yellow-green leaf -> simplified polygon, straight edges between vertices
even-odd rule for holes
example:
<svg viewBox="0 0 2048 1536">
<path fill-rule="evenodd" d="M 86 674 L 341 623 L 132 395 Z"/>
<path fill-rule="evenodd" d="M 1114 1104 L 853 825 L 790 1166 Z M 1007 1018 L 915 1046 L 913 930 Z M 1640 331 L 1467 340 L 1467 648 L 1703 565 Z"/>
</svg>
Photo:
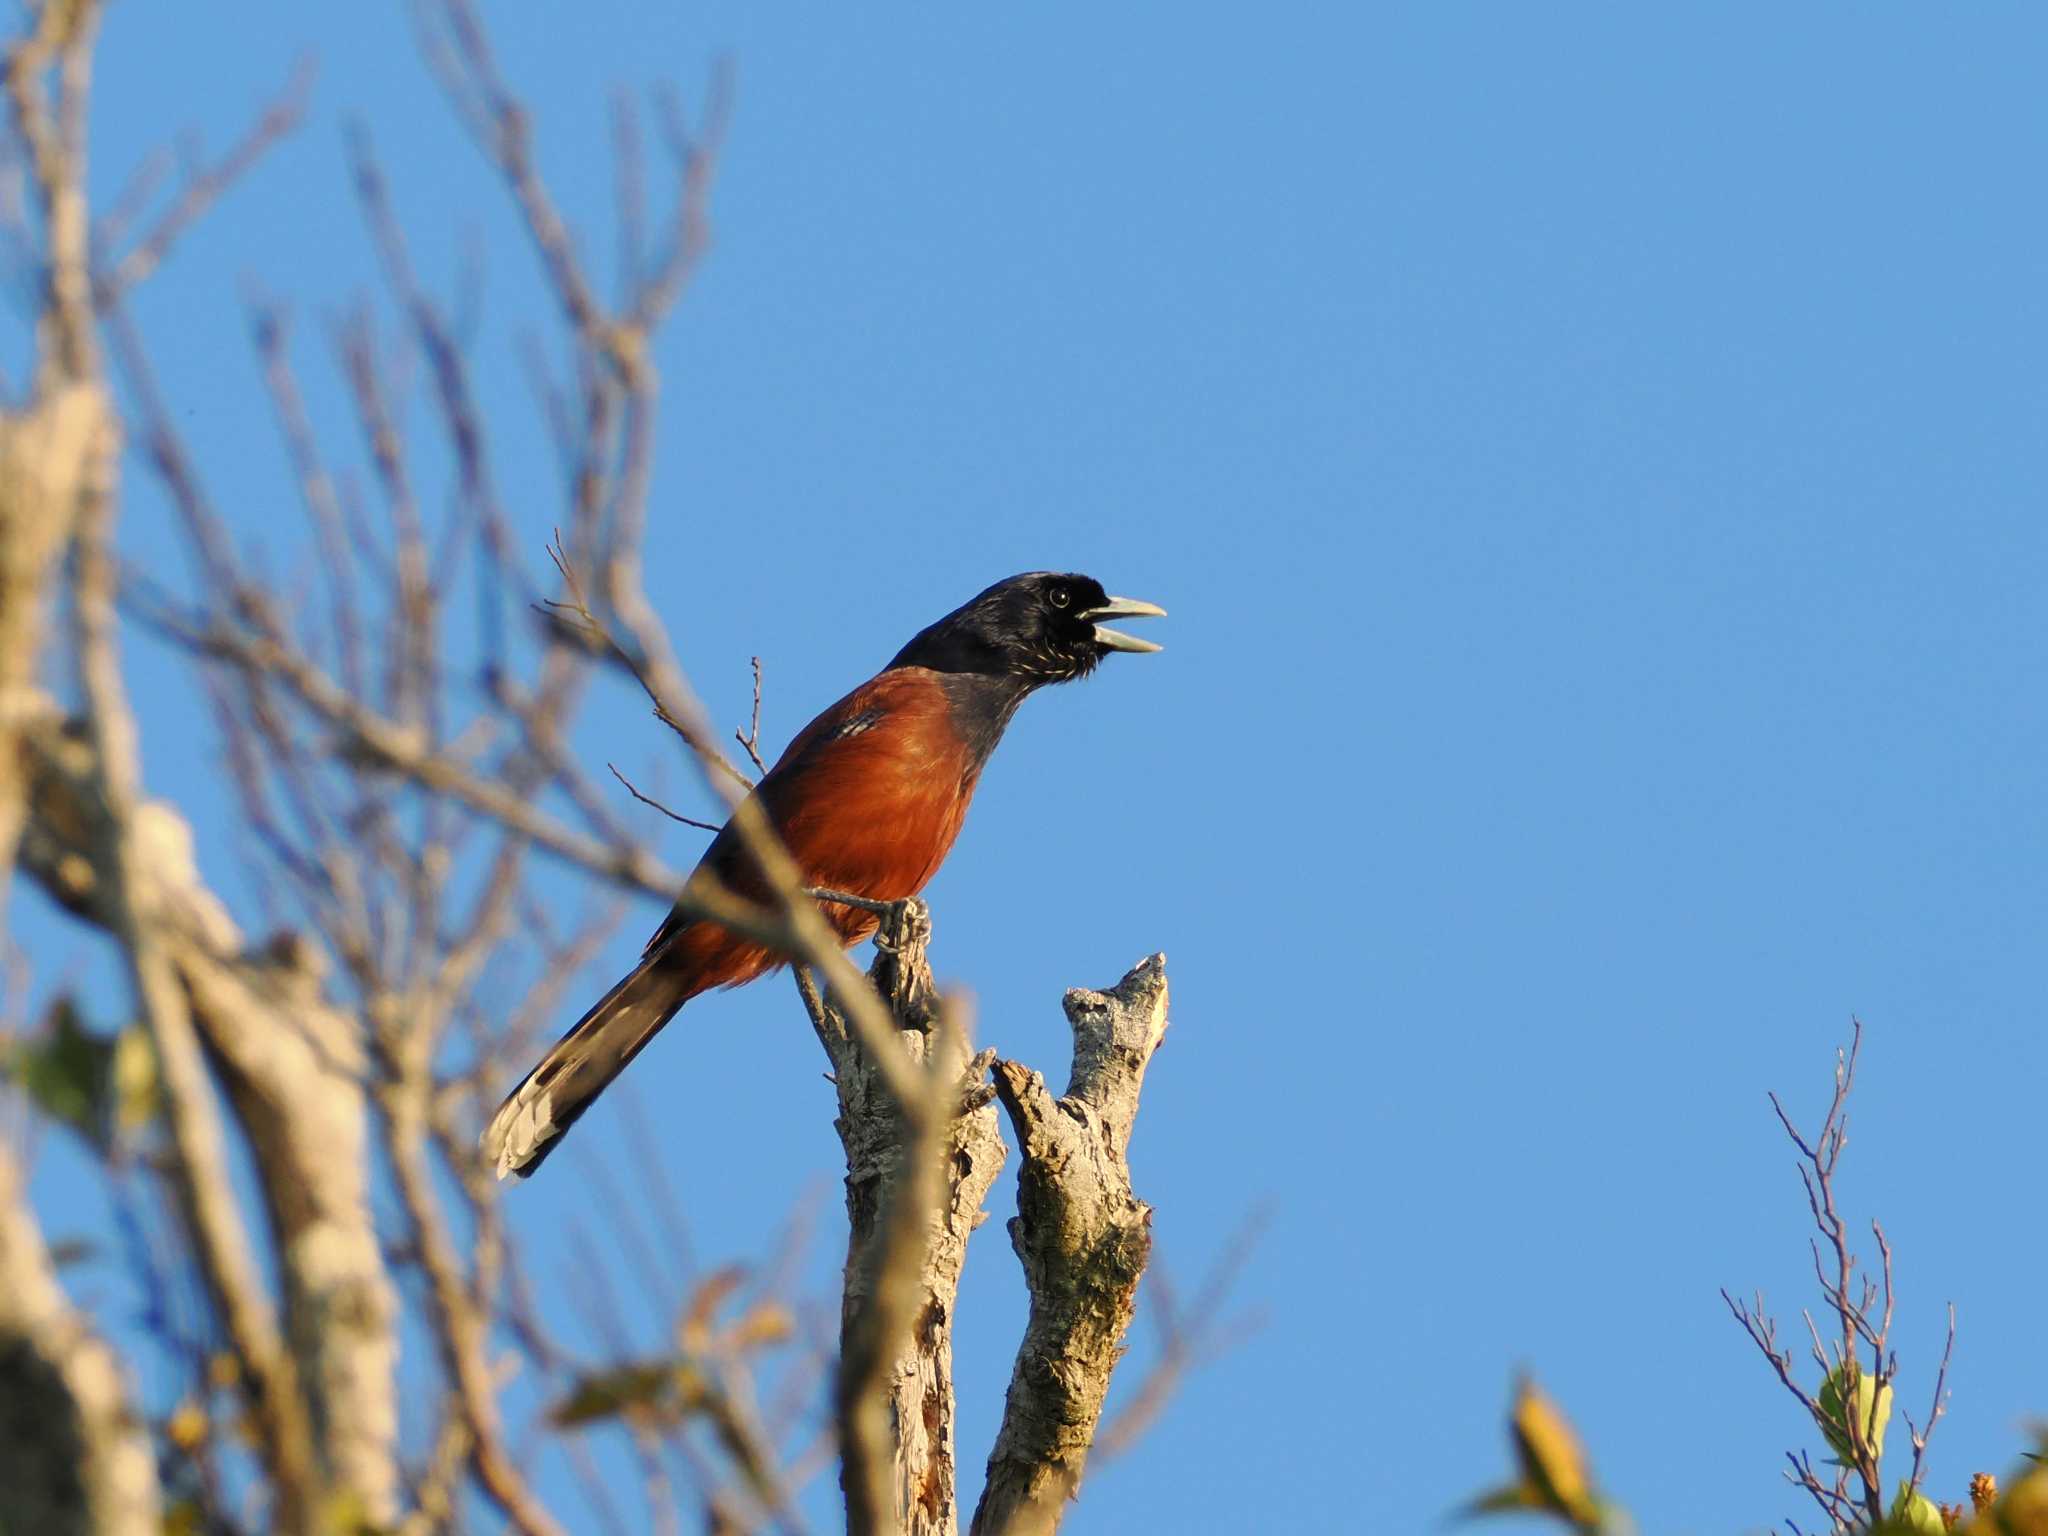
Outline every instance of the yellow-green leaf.
<svg viewBox="0 0 2048 1536">
<path fill-rule="evenodd" d="M 1886 1429 L 1892 1406 L 1892 1391 L 1888 1383 L 1881 1387 L 1853 1361 L 1832 1371 L 1823 1383 L 1817 1399 L 1823 1417 L 1819 1426 L 1839 1461 L 1851 1462 L 1853 1445 L 1849 1420 L 1844 1417 L 1844 1403 L 1853 1397 L 1855 1421 L 1874 1459 L 1881 1459 Z M 1847 1392 L 1845 1378 L 1854 1379 L 1854 1393 Z"/>
<path fill-rule="evenodd" d="M 1559 1408 L 1526 1377 L 1518 1385 L 1508 1425 L 1518 1465 L 1518 1481 L 1482 1495 L 1461 1511 L 1468 1516 L 1515 1511 L 1546 1513 L 1560 1518 L 1581 1533 L 1594 1533 L 1626 1529 L 1626 1520 L 1596 1496 L 1587 1460 L 1574 1430 Z"/>
<path fill-rule="evenodd" d="M 1938 1506 L 1910 1483 L 1902 1481 L 1887 1517 L 1892 1529 L 1903 1532 L 1927 1532 L 1939 1536 L 1948 1529 Z"/>
<path fill-rule="evenodd" d="M 1545 1506 L 1580 1519 L 1593 1505 L 1591 1481 L 1585 1457 L 1574 1430 L 1559 1408 L 1526 1377 L 1520 1384 L 1511 1417 L 1511 1432 L 1524 1483 L 1540 1494 Z"/>
</svg>

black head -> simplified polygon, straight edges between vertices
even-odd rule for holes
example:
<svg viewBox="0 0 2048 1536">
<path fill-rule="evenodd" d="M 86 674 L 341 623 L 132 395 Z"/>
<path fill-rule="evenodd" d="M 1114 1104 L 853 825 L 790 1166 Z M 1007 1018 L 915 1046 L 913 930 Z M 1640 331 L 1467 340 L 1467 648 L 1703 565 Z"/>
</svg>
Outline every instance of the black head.
<svg viewBox="0 0 2048 1536">
<path fill-rule="evenodd" d="M 1003 580 L 917 635 L 896 656 L 890 666 L 917 666 L 945 672 L 1009 676 L 1032 686 L 1073 680 L 1088 674 L 1110 651 L 1155 652 L 1162 647 L 1117 631 L 1098 621 L 1115 617 L 1164 616 L 1164 610 L 1147 602 L 1110 596 L 1098 581 L 1084 575 L 1034 572 Z"/>
</svg>

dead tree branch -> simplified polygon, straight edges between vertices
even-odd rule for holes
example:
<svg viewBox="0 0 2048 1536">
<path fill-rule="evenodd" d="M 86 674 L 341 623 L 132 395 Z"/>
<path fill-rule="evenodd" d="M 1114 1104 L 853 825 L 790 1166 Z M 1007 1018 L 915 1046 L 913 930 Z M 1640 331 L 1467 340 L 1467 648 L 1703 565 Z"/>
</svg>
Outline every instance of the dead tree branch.
<svg viewBox="0 0 2048 1536">
<path fill-rule="evenodd" d="M 1150 1208 L 1133 1193 L 1127 1155 L 1146 1070 L 1166 1031 L 1168 994 L 1163 954 L 1141 961 L 1110 991 L 1069 990 L 1063 1006 L 1075 1036 L 1068 1091 L 1055 1102 L 1041 1075 L 1012 1060 L 995 1064 L 995 1086 L 1020 1146 L 1019 1214 L 1009 1228 L 1031 1295 L 1030 1314 L 972 1529 L 977 1533 L 1035 1533 L 1055 1531 L 1076 1492 L 1150 1253 Z"/>
<path fill-rule="evenodd" d="M 832 1066 L 838 1104 L 836 1124 L 846 1155 L 849 1238 L 842 1306 L 842 1356 L 836 1395 L 849 1530 L 947 1536 L 958 1528 L 952 1328 L 969 1238 L 987 1218 L 982 1204 L 1006 1157 L 986 1076 L 994 1051 L 969 1056 L 966 1032 L 946 1016 L 957 1003 L 939 1003 L 926 958 L 932 925 L 922 902 L 887 904 L 871 980 L 891 1000 L 904 1054 L 925 1076 L 926 1113 L 907 1115 L 862 1040 L 798 973 L 807 1008 Z M 813 892 L 820 899 L 848 900 L 844 892 Z"/>
<path fill-rule="evenodd" d="M 156 1053 L 174 1149 L 179 1193 L 197 1240 L 201 1271 L 251 1387 L 251 1406 L 274 1490 L 276 1525 L 286 1532 L 314 1531 L 322 1502 L 312 1425 L 296 1361 L 285 1345 L 234 1195 L 227 1160 L 227 1143 L 190 999 L 179 983 L 159 908 L 150 901 L 152 860 L 139 832 L 140 776 L 135 727 L 115 649 L 113 579 L 110 547 L 111 486 L 104 483 L 79 531 L 73 601 L 97 800 L 106 810 L 96 864 L 106 870 L 108 924 L 127 958 L 134 987 Z"/>
<path fill-rule="evenodd" d="M 127 1387 L 115 1355 L 66 1298 L 26 1200 L 12 1152 L 0 1142 L 0 1406 L 0 1528 L 58 1536 L 157 1536 L 163 1527 L 154 1451 L 128 1400 Z"/>
</svg>

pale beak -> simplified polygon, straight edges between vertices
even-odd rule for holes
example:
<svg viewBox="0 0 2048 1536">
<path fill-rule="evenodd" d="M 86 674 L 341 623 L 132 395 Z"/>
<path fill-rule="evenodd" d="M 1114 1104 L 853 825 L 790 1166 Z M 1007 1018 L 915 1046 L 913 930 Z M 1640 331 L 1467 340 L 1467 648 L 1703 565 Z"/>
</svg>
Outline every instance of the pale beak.
<svg viewBox="0 0 2048 1536">
<path fill-rule="evenodd" d="M 1145 601 L 1120 597 L 1109 597 L 1102 603 L 1077 615 L 1080 619 L 1088 621 L 1120 617 L 1165 617 L 1167 612 L 1162 607 Z M 1097 644 L 1109 650 L 1137 653 L 1152 653 L 1164 649 L 1159 644 L 1123 633 L 1098 622 L 1094 628 L 1094 639 Z"/>
</svg>

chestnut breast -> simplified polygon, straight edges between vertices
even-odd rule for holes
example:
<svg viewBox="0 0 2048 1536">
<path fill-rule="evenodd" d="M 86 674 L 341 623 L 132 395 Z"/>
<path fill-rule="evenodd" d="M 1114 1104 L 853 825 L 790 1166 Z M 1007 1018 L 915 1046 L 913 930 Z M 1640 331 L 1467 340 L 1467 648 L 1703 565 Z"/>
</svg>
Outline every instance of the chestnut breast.
<svg viewBox="0 0 2048 1536">
<path fill-rule="evenodd" d="M 833 705 L 798 736 L 757 789 L 765 809 L 810 884 L 846 890 L 878 900 L 898 900 L 918 893 L 938 870 L 959 833 L 982 764 L 957 727 L 952 702 L 939 674 L 915 667 L 888 670 Z"/>
<path fill-rule="evenodd" d="M 809 884 L 890 902 L 917 894 L 937 871 L 958 835 L 991 740 L 981 731 L 962 732 L 959 705 L 940 674 L 920 667 L 892 668 L 854 690 L 800 732 L 753 791 Z M 695 922 L 672 912 L 646 946 L 692 982 L 690 994 L 752 980 L 782 963 L 771 951 L 709 923 Z M 768 894 L 730 825 L 718 834 L 699 862 L 731 889 L 759 900 Z M 825 915 L 849 946 L 869 936 L 878 924 L 872 913 L 827 905 Z"/>
</svg>

